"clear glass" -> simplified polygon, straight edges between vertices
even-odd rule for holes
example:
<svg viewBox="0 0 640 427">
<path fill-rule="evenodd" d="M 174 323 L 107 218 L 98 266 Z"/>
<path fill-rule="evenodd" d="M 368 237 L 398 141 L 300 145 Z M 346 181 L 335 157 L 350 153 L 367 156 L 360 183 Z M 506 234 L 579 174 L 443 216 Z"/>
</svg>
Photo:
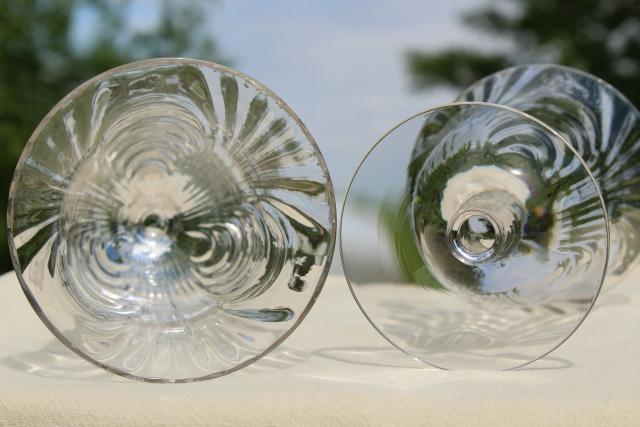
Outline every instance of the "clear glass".
<svg viewBox="0 0 640 427">
<path fill-rule="evenodd" d="M 341 246 L 344 271 L 354 296 L 369 321 L 389 342 L 421 362 L 447 369 L 508 369 L 523 366 L 554 350 L 574 332 L 588 314 L 606 278 L 607 287 L 618 281 L 638 264 L 640 246 L 638 196 L 640 192 L 640 113 L 623 95 L 602 80 L 578 70 L 554 65 L 524 65 L 504 70 L 477 82 L 462 93 L 455 103 L 418 114 L 392 129 L 371 149 L 355 173 L 344 204 L 341 226 Z"/>
<path fill-rule="evenodd" d="M 576 69 L 555 65 L 540 64 L 514 67 L 495 73 L 470 86 L 458 97 L 457 101 L 479 101 L 505 105 L 526 113 L 542 121 L 557 132 L 577 150 L 600 185 L 609 216 L 611 236 L 609 262 L 604 288 L 606 290 L 621 280 L 640 263 L 640 205 L 637 200 L 640 190 L 640 112 L 626 97 L 613 87 L 599 78 Z"/>
<path fill-rule="evenodd" d="M 333 192 L 327 167 L 311 135 L 287 105 L 263 85 L 240 73 L 212 63 L 185 59 L 158 59 L 129 64 L 104 73 L 81 85 L 55 106 L 35 130 L 19 162 L 12 185 L 9 206 L 9 242 L 16 272 L 26 295 L 43 322 L 68 347 L 86 359 L 116 374 L 147 381 L 182 382 L 213 378 L 235 371 L 257 360 L 282 342 L 304 318 L 316 299 L 326 278 L 334 249 L 336 216 Z"/>
</svg>

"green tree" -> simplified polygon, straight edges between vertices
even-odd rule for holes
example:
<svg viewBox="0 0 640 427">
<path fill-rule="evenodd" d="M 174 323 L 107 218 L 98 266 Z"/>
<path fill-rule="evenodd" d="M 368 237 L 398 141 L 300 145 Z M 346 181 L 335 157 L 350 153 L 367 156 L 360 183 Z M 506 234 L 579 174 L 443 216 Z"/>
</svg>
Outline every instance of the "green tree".
<svg viewBox="0 0 640 427">
<path fill-rule="evenodd" d="M 2 0 L 0 7 L 0 212 L 6 212 L 10 182 L 15 165 L 24 145 L 39 122 L 58 100 L 83 81 L 114 66 L 144 58 L 166 56 L 189 56 L 222 62 L 214 41 L 206 32 L 207 13 L 212 4 L 212 0 L 197 0 L 181 2 L 165 0 L 157 4 L 159 18 L 153 27 L 137 31 L 130 26 L 131 1 L 87 0 Z M 90 43 L 79 43 L 73 36 L 74 21 L 81 10 L 85 16 L 92 16 L 92 39 Z M 0 273 L 12 269 L 6 242 L 6 217 L 0 214 Z"/>
<path fill-rule="evenodd" d="M 473 29 L 512 42 L 509 47 L 496 51 L 484 51 L 463 47 L 456 47 L 437 52 L 408 52 L 409 69 L 417 88 L 424 88 L 436 85 L 449 85 L 461 88 L 491 73 L 512 65 L 535 62 L 553 62 L 583 69 L 609 82 L 627 96 L 635 105 L 640 105 L 640 0 L 503 0 L 485 7 L 474 10 L 463 16 L 464 23 Z"/>
</svg>

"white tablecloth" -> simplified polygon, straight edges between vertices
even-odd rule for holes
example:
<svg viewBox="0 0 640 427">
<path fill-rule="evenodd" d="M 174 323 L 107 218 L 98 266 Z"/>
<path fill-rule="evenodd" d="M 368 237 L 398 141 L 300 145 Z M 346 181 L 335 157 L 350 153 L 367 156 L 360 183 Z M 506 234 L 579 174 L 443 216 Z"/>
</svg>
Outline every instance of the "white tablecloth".
<svg viewBox="0 0 640 427">
<path fill-rule="evenodd" d="M 392 347 L 370 327 L 353 300 L 343 277 L 330 275 L 320 298 L 308 318 L 280 348 L 250 367 L 222 378 L 199 383 L 171 385 L 139 383 L 106 373 L 79 358 L 54 339 L 30 308 L 13 274 L 0 277 L 0 424 L 37 425 L 337 425 L 475 425 L 507 426 L 522 425 L 640 425 L 640 274 L 636 274 L 602 296 L 582 327 L 562 346 L 548 357 L 518 371 L 497 372 L 445 371 L 423 367 Z"/>
</svg>

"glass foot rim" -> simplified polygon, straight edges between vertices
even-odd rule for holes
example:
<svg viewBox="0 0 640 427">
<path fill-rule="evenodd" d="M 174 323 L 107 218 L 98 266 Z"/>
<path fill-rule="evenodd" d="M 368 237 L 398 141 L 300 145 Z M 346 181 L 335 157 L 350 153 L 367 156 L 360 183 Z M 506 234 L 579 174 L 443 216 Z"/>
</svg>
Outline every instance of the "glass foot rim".
<svg viewBox="0 0 640 427">
<path fill-rule="evenodd" d="M 511 107 L 495 103 L 475 101 L 457 101 L 429 108 L 411 116 L 393 126 L 378 139 L 366 152 L 351 177 L 347 191 L 341 209 L 338 230 L 341 262 L 346 280 L 353 298 L 361 312 L 373 328 L 386 340 L 396 348 L 425 367 L 431 367 L 446 370 L 453 370 L 421 359 L 396 343 L 380 329 L 368 314 L 358 297 L 356 287 L 349 272 L 342 239 L 342 230 L 345 210 L 355 179 L 372 152 L 393 132 L 406 123 L 424 115 L 433 113 L 444 109 L 462 106 L 484 106 L 507 111 L 518 115 L 537 124 L 551 133 L 563 143 L 577 158 L 588 175 L 597 192 L 603 214 L 606 231 L 606 250 L 605 267 L 602 272 L 597 290 L 591 303 L 575 326 L 558 342 L 551 346 L 549 350 L 531 359 L 507 368 L 497 369 L 499 371 L 506 371 L 520 369 L 543 358 L 557 349 L 577 331 L 592 310 L 603 287 L 609 263 L 610 235 L 610 224 L 602 191 L 586 162 L 572 144 L 551 127 L 542 121 L 526 113 Z M 483 370 L 481 367 L 474 370 Z"/>
</svg>

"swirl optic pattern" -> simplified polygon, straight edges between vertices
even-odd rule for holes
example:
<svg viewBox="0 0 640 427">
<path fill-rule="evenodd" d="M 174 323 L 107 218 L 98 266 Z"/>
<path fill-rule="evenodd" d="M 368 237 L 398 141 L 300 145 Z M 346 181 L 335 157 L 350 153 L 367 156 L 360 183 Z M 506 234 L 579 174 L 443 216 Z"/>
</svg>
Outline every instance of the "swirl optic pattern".
<svg viewBox="0 0 640 427">
<path fill-rule="evenodd" d="M 470 86 L 458 97 L 458 101 L 474 101 L 489 102 L 512 107 L 535 117 L 551 127 L 572 144 L 587 164 L 602 190 L 611 223 L 611 243 L 610 260 L 605 285 L 609 286 L 619 281 L 640 262 L 640 212 L 638 198 L 640 188 L 640 113 L 626 97 L 613 87 L 596 77 L 578 70 L 562 66 L 539 64 L 513 67 L 491 75 Z"/>
<path fill-rule="evenodd" d="M 246 76 L 213 64 L 189 60 L 155 60 L 136 63 L 107 72 L 76 89 L 49 114 L 35 132 L 22 157 L 13 184 L 10 206 L 12 250 L 23 287 L 39 314 L 56 335 L 82 356 L 121 375 L 160 381 L 184 381 L 214 377 L 237 369 L 261 357 L 289 334 L 311 307 L 327 274 L 334 245 L 335 209 L 327 168 L 309 133 L 284 103 L 264 87 Z"/>
</svg>

